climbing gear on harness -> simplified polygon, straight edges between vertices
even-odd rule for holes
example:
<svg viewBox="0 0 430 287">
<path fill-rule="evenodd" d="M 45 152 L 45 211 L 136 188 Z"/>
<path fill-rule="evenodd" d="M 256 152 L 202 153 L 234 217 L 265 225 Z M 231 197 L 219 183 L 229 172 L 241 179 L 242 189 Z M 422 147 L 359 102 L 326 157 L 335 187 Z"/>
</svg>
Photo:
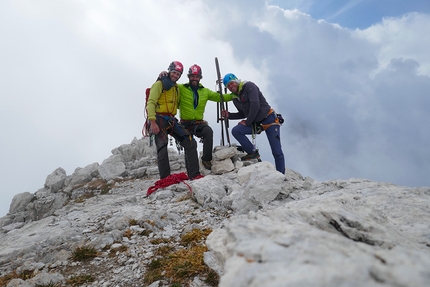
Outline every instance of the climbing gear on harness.
<svg viewBox="0 0 430 287">
<path fill-rule="evenodd" d="M 256 139 L 256 134 L 258 134 L 262 132 L 258 130 L 259 125 L 255 123 L 253 123 L 252 126 L 252 144 L 255 150 L 256 148 L 257 150 Z"/>
<path fill-rule="evenodd" d="M 279 121 L 279 122 L 281 126 L 284 122 L 284 119 L 281 114 L 277 114 L 275 113 L 277 118 Z"/>
<path fill-rule="evenodd" d="M 179 141 L 175 139 L 177 151 L 178 151 L 178 155 L 179 153 L 180 155 L 183 150 L 183 148 Z"/>
<path fill-rule="evenodd" d="M 281 114 L 277 114 L 273 109 L 270 109 L 269 113 L 267 114 L 266 119 L 269 115 L 273 114 L 275 115 L 275 119 L 274 122 L 268 124 L 254 123 L 253 124 L 253 130 L 254 132 L 254 129 L 256 134 L 260 134 L 261 132 L 266 130 L 268 128 L 273 125 L 277 125 L 281 126 L 284 122 L 284 120 Z"/>
<path fill-rule="evenodd" d="M 175 144 L 179 155 L 184 150 L 182 144 L 181 146 L 181 141 L 178 140 L 173 134 L 175 130 L 179 132 L 178 133 L 182 138 L 186 139 L 187 137 L 183 132 L 183 130 L 180 126 L 177 119 L 171 114 L 167 113 L 157 113 L 156 116 L 156 120 L 160 122 L 159 124 L 160 128 L 160 132 L 164 133 L 166 136 L 170 136 L 169 138 L 169 142 L 170 146 L 173 146 L 173 138 L 175 138 Z M 167 124 L 168 125 L 161 124 L 161 120 L 165 120 Z M 188 135 L 188 137 L 191 141 L 192 139 L 192 135 Z"/>
<path fill-rule="evenodd" d="M 157 181 L 156 181 L 154 185 L 148 188 L 146 196 L 147 197 L 158 189 L 160 188 L 164 188 L 177 183 L 184 182 L 185 185 L 187 185 L 191 194 L 192 190 L 191 187 L 186 183 L 184 181 L 189 179 L 186 173 L 184 172 L 180 172 L 182 173 L 172 174 L 164 178 Z"/>
<path fill-rule="evenodd" d="M 161 117 L 163 119 L 169 124 L 161 129 L 161 131 L 167 134 L 172 135 L 174 131 L 175 127 L 179 132 L 179 133 L 183 138 L 187 138 L 186 137 L 182 132 L 181 128 L 179 126 L 178 121 L 175 117 L 170 114 L 157 113 L 157 115 Z"/>
<path fill-rule="evenodd" d="M 200 138 L 200 142 L 202 143 L 204 138 L 197 135 L 203 128 L 201 125 L 208 125 L 208 122 L 204 120 L 181 120 L 180 123 L 182 125 L 188 130 L 195 136 Z"/>
</svg>

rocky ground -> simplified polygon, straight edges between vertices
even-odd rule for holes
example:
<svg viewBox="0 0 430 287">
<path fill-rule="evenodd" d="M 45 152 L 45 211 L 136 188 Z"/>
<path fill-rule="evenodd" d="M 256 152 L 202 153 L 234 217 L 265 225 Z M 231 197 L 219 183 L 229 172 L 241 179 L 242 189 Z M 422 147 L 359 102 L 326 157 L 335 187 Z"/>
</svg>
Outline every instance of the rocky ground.
<svg viewBox="0 0 430 287">
<path fill-rule="evenodd" d="M 14 287 L 59 286 L 159 286 L 227 287 L 330 286 L 430 286 L 430 187 L 412 188 L 362 179 L 334 180 L 319 182 L 288 169 L 285 174 L 279 174 L 269 162 L 240 162 L 235 147 L 215 151 L 212 172 L 205 171 L 205 177 L 194 181 L 186 180 L 158 190 L 146 197 L 148 188 L 156 182 L 154 160 L 149 147 L 143 141 L 135 140 L 130 144 L 114 149 L 113 156 L 100 165 L 92 164 L 82 169 L 78 169 L 69 177 L 59 168 L 48 176 L 44 187 L 34 194 L 26 193 L 17 195 L 12 202 L 10 214 L 0 219 L 0 286 Z M 177 173 L 183 171 L 183 159 L 172 156 L 172 165 Z"/>
<path fill-rule="evenodd" d="M 202 208 L 190 195 L 190 191 L 186 185 L 182 183 L 176 186 L 174 190 L 160 190 L 149 198 L 145 196 L 147 189 L 154 181 L 148 180 L 133 180 L 119 183 L 107 194 L 76 200 L 57 212 L 55 216 L 24 226 L 17 232 L 9 232 L 9 240 L 16 240 L 7 245 L 11 248 L 20 242 L 16 252 L 22 253 L 11 262 L 3 262 L 2 274 L 6 275 L 15 270 L 19 273 L 31 272 L 31 276 L 38 275 L 26 283 L 46 284 L 50 281 L 60 284 L 55 286 L 71 286 L 87 279 L 92 281 L 79 286 L 149 286 L 171 286 L 173 282 L 166 280 L 155 280 L 144 277 L 152 261 L 165 255 L 159 253 L 161 248 L 168 246 L 177 250 L 191 248 L 181 243 L 181 237 L 191 233 L 196 229 L 203 230 L 222 227 L 223 222 L 230 214 Z M 189 286 L 217 286 L 204 283 L 205 277 L 186 275 L 182 282 Z M 97 253 L 83 260 L 72 259 L 78 247 L 94 249 Z M 28 286 L 23 279 L 15 279 L 6 286 Z M 201 244 L 205 236 L 200 235 L 201 238 L 193 239 L 192 244 Z M 17 250 L 27 245 L 29 250 Z M 48 260 L 53 263 L 44 264 Z"/>
</svg>

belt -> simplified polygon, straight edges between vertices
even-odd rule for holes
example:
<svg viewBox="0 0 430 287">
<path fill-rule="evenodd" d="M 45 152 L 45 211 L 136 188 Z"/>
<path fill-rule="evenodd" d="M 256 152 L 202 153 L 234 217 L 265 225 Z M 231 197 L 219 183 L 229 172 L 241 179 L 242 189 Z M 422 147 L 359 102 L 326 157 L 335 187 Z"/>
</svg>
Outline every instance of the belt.
<svg viewBox="0 0 430 287">
<path fill-rule="evenodd" d="M 197 124 L 206 123 L 206 121 L 204 120 L 181 120 L 179 121 L 183 124 Z"/>
<path fill-rule="evenodd" d="M 166 116 L 170 117 L 174 117 L 176 116 L 170 113 L 156 113 L 156 115 Z"/>
</svg>

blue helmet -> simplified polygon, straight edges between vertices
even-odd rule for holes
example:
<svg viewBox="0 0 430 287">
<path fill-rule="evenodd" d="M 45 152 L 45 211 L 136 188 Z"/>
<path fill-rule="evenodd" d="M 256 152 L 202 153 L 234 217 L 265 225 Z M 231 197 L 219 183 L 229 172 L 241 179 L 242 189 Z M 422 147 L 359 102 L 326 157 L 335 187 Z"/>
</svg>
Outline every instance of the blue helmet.
<svg viewBox="0 0 430 287">
<path fill-rule="evenodd" d="M 238 80 L 238 79 L 234 74 L 230 73 L 229 73 L 225 75 L 223 79 L 223 82 L 224 86 L 227 86 L 228 83 L 233 80 Z"/>
</svg>

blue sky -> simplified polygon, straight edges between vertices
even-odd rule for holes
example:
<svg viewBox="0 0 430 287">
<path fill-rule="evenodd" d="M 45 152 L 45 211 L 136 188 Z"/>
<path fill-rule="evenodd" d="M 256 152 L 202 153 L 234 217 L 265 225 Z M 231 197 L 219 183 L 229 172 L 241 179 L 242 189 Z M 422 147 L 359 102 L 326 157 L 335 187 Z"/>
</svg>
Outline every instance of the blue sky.
<svg viewBox="0 0 430 287">
<path fill-rule="evenodd" d="M 332 23 L 337 23 L 343 27 L 354 29 L 364 29 L 376 23 L 381 22 L 383 18 L 390 17 L 398 17 L 410 12 L 430 13 L 430 1 L 420 0 L 413 0 L 409 1 L 399 0 L 346 0 L 302 1 L 292 1 L 274 0 L 268 2 L 272 4 L 277 5 L 285 9 L 298 9 L 303 12 L 309 14 L 315 19 L 323 19 Z"/>
<path fill-rule="evenodd" d="M 172 60 L 180 60 L 186 68 L 197 62 L 203 69 L 202 85 L 216 89 L 214 58 L 219 57 L 222 73 L 234 72 L 241 79 L 253 81 L 258 85 L 269 102 L 286 119 L 280 133 L 287 167 L 320 181 L 355 177 L 410 186 L 430 186 L 430 136 L 427 129 L 430 118 L 430 39 L 427 34 L 430 23 L 430 1 L 312 1 L 210 0 L 48 1 L 0 0 L 0 124 L 0 177 L 1 187 L 0 216 L 7 213 L 13 196 L 22 192 L 34 193 L 43 187 L 47 175 L 59 167 L 64 168 L 69 176 L 76 169 L 109 158 L 112 149 L 142 136 L 144 91 Z M 205 115 L 215 132 L 215 144 L 219 143 L 220 133 L 216 120 L 215 103 L 209 103 Z M 265 135 L 256 138 L 264 161 L 274 162 Z"/>
</svg>

